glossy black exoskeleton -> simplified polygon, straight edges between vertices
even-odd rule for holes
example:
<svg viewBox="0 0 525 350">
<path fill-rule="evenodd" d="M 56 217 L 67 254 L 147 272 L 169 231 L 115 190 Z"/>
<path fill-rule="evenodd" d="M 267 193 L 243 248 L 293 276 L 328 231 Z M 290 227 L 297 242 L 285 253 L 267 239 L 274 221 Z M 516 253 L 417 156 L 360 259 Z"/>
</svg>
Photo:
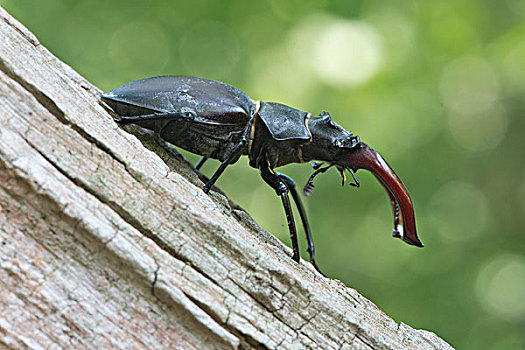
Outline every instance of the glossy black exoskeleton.
<svg viewBox="0 0 525 350">
<path fill-rule="evenodd" d="M 326 111 L 317 116 L 278 103 L 254 101 L 241 91 L 227 84 L 197 77 L 179 76 L 161 76 L 134 81 L 103 94 L 102 99 L 121 117 L 117 121 L 121 124 L 133 123 L 157 133 L 163 140 L 203 157 L 195 167 L 200 167 L 207 158 L 217 159 L 222 163 L 204 187 L 206 194 L 228 165 L 235 163 L 241 155 L 248 155 L 251 166 L 259 170 L 264 181 L 273 188 L 282 200 L 288 223 L 293 249 L 293 258 L 296 262 L 300 259 L 295 225 L 288 196 L 289 191 L 298 208 L 308 240 L 308 250 L 312 264 L 319 271 L 314 259 L 314 246 L 305 211 L 297 193 L 293 180 L 287 176 L 273 171 L 277 167 L 291 163 L 302 163 L 312 161 L 327 162 L 327 167 L 315 166 L 316 170 L 305 187 L 304 192 L 307 196 L 313 188 L 312 180 L 315 176 L 333 166 L 339 171 L 344 182 L 344 170 L 348 170 L 354 178 L 354 187 L 359 185 L 353 173 L 359 169 L 366 169 L 372 172 L 386 189 L 392 204 L 394 219 L 394 237 L 402 238 L 407 243 L 421 247 L 423 246 L 417 236 L 412 201 L 403 183 L 382 157 L 352 134 L 335 123 Z"/>
</svg>

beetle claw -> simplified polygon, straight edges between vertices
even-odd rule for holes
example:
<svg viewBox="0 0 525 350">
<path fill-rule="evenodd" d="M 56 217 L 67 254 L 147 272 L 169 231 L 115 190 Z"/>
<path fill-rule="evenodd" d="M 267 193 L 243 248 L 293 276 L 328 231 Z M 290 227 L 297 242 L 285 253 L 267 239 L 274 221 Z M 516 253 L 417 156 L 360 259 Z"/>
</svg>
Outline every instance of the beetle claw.
<svg viewBox="0 0 525 350">
<path fill-rule="evenodd" d="M 349 171 L 353 178 L 354 182 L 349 182 L 349 185 L 354 187 L 358 188 L 360 187 L 360 183 L 357 179 L 354 173 L 350 168 L 345 168 Z"/>
</svg>

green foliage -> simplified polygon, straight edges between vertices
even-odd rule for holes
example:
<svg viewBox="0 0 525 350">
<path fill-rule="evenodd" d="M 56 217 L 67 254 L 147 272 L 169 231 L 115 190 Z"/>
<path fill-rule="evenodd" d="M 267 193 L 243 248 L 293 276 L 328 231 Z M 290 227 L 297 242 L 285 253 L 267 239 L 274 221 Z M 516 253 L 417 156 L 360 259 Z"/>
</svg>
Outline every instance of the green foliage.
<svg viewBox="0 0 525 350">
<path fill-rule="evenodd" d="M 2 0 L 0 4 L 32 30 L 47 48 L 105 91 L 135 79 L 162 74 L 187 74 L 222 80 L 241 89 L 254 99 L 278 101 L 316 114 L 326 108 L 338 123 L 358 134 L 386 158 L 406 184 L 414 200 L 420 237 L 427 247 L 418 250 L 390 237 L 392 222 L 387 196 L 371 175 L 359 172 L 362 188 L 342 187 L 335 171 L 319 176 L 312 196 L 306 200 L 317 249 L 317 261 L 326 273 L 359 290 L 393 317 L 417 328 L 431 329 L 460 349 L 525 349 L 525 155 L 525 94 L 525 6 L 522 0 L 499 2 L 487 0 L 399 1 L 258 1 L 142 1 Z M 217 184 L 270 231 L 289 244 L 287 229 L 279 200 L 244 160 L 229 168 Z M 306 165 L 292 165 L 279 170 L 292 176 L 302 188 L 312 170 Z M 207 164 L 203 170 L 210 175 L 216 164 Z"/>
</svg>

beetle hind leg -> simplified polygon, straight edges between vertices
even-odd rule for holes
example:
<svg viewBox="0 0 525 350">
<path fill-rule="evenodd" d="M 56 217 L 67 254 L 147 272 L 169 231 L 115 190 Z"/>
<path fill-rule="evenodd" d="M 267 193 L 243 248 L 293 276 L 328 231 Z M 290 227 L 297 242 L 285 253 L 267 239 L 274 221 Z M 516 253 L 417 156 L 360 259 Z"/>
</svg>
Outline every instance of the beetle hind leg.
<svg viewBox="0 0 525 350">
<path fill-rule="evenodd" d="M 315 252 L 313 239 L 304 207 L 296 189 L 296 185 L 293 179 L 286 175 L 285 174 L 277 173 L 281 180 L 285 183 L 289 190 L 291 194 L 300 215 L 303 226 L 307 240 L 308 246 L 307 251 L 309 254 L 311 263 L 318 272 L 325 277 L 327 277 L 318 267 L 314 257 Z"/>
<path fill-rule="evenodd" d="M 200 169 L 204 163 L 208 160 L 208 157 L 204 156 L 194 165 L 194 166 L 196 170 L 200 170 Z"/>
<path fill-rule="evenodd" d="M 300 256 L 298 244 L 297 233 L 290 203 L 288 195 L 289 189 L 287 185 L 282 181 L 281 177 L 268 167 L 260 166 L 259 168 L 261 176 L 266 183 L 275 190 L 277 194 L 281 197 L 287 220 L 290 233 L 291 243 L 292 241 L 293 254 L 292 259 L 297 262 L 301 261 L 300 260 Z"/>
</svg>

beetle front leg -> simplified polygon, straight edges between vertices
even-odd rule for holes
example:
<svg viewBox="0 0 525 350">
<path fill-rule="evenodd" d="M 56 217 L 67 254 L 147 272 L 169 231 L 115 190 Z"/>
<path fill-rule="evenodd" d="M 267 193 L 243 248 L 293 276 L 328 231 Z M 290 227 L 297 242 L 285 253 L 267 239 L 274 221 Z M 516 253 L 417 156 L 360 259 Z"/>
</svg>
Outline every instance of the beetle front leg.
<svg viewBox="0 0 525 350">
<path fill-rule="evenodd" d="M 289 190 L 287 186 L 281 179 L 274 171 L 267 167 L 259 167 L 263 180 L 275 190 L 277 194 L 281 197 L 287 220 L 292 244 L 293 252 L 292 259 L 297 262 L 301 261 L 300 260 L 300 256 L 296 228 L 290 203 L 288 195 Z"/>
<path fill-rule="evenodd" d="M 296 189 L 296 185 L 294 180 L 288 176 L 281 173 L 276 173 L 286 185 L 288 188 L 299 212 L 307 240 L 308 246 L 307 251 L 309 254 L 311 263 L 318 272 L 325 277 L 328 277 L 320 270 L 315 261 L 314 254 L 315 253 L 314 244 L 310 228 L 305 210 L 301 200 Z"/>
</svg>

